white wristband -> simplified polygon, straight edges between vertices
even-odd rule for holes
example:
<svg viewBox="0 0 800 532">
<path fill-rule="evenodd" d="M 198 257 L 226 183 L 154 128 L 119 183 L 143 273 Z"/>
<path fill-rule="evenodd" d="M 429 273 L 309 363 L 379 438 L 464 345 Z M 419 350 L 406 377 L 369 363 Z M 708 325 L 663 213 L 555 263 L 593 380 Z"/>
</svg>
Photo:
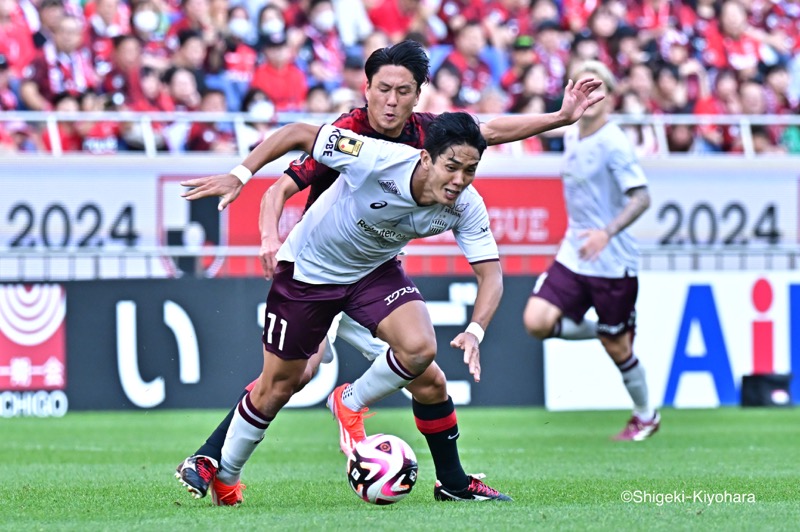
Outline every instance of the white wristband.
<svg viewBox="0 0 800 532">
<path fill-rule="evenodd" d="M 465 332 L 473 334 L 477 339 L 480 344 L 484 337 L 485 332 L 481 325 L 475 322 L 471 322 L 465 330 Z"/>
<path fill-rule="evenodd" d="M 249 169 L 242 165 L 238 165 L 232 169 L 229 173 L 237 177 L 242 183 L 244 185 L 252 178 L 253 174 Z"/>
</svg>

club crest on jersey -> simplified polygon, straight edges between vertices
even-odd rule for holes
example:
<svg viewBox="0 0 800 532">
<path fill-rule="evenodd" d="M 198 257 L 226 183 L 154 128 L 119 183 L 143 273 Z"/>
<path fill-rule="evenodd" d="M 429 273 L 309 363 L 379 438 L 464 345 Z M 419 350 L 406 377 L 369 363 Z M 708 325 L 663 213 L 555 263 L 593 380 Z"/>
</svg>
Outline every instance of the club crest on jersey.
<svg viewBox="0 0 800 532">
<path fill-rule="evenodd" d="M 436 218 L 431 222 L 430 233 L 432 235 L 438 234 L 444 232 L 447 228 L 447 222 L 442 218 Z"/>
<path fill-rule="evenodd" d="M 340 136 L 335 145 L 335 150 L 345 154 L 353 156 L 358 157 L 361 148 L 363 144 L 363 141 L 348 137 L 344 136 Z"/>
<path fill-rule="evenodd" d="M 389 193 L 394 194 L 399 196 L 401 194 L 395 182 L 390 180 L 388 181 L 379 180 L 380 186 L 385 193 Z"/>
</svg>

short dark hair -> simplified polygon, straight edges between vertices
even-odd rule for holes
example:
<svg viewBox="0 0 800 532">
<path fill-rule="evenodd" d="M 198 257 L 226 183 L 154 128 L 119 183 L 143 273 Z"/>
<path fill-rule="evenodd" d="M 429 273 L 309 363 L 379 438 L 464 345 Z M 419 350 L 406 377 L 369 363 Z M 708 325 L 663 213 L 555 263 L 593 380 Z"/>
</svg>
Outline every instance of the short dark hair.
<svg viewBox="0 0 800 532">
<path fill-rule="evenodd" d="M 465 112 L 447 112 L 439 115 L 429 124 L 425 135 L 424 148 L 435 162 L 439 156 L 452 146 L 461 145 L 467 145 L 477 148 L 480 157 L 487 147 L 487 142 L 481 133 L 479 124 L 473 116 Z"/>
<path fill-rule="evenodd" d="M 178 36 L 179 44 L 180 48 L 184 46 L 186 42 L 194 38 L 202 40 L 203 38 L 202 34 L 198 31 L 193 29 L 186 29 L 179 31 Z"/>
<path fill-rule="evenodd" d="M 364 69 L 369 86 L 371 85 L 373 76 L 382 67 L 388 65 L 400 66 L 409 70 L 417 84 L 417 91 L 421 91 L 421 86 L 429 81 L 430 73 L 430 65 L 428 56 L 422 45 L 415 41 L 405 40 L 394 45 L 375 50 L 366 61 Z"/>
</svg>

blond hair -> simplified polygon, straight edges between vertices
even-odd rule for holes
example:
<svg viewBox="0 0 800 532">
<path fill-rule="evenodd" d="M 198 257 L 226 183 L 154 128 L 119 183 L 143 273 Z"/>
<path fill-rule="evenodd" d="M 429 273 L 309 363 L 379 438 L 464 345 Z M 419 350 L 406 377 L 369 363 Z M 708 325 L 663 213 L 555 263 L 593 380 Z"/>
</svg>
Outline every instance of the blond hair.
<svg viewBox="0 0 800 532">
<path fill-rule="evenodd" d="M 581 74 L 587 73 L 600 80 L 604 83 L 609 94 L 613 94 L 616 88 L 617 82 L 615 77 L 609 68 L 603 63 L 597 60 L 588 60 L 581 63 L 579 63 L 573 71 L 572 78 L 574 80 Z"/>
</svg>

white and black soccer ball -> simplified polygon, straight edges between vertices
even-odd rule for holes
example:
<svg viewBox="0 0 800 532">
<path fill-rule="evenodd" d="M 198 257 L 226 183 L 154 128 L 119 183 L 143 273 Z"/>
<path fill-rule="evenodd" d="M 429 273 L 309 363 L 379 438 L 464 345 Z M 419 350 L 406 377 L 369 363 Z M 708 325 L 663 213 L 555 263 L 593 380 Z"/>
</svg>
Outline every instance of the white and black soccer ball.
<svg viewBox="0 0 800 532">
<path fill-rule="evenodd" d="M 376 434 L 358 443 L 348 458 L 347 465 L 348 482 L 357 495 L 364 501 L 379 505 L 393 504 L 405 498 L 411 491 L 417 480 L 418 465 L 414 451 L 404 440 L 392 435 Z"/>
</svg>

